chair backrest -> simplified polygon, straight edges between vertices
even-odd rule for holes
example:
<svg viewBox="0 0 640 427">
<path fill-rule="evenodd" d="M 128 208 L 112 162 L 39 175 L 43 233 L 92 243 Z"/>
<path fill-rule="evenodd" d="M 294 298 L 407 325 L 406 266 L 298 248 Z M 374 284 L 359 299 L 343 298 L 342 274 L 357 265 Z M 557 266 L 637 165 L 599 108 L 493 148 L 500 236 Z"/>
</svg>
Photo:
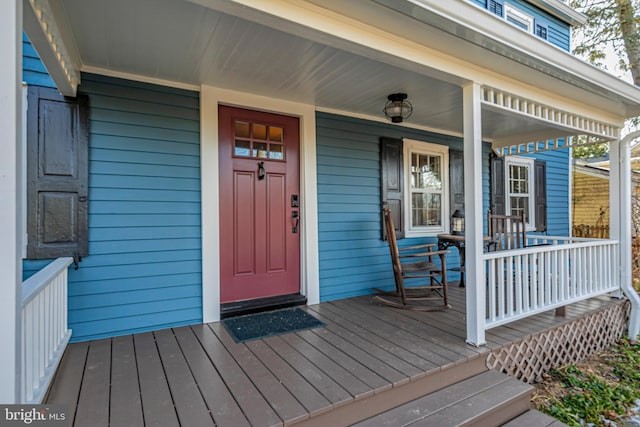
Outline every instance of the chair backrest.
<svg viewBox="0 0 640 427">
<path fill-rule="evenodd" d="M 524 212 L 520 215 L 495 215 L 489 210 L 487 213 L 489 242 L 488 247 L 490 251 L 504 250 L 522 248 L 526 247 L 526 224 Z"/>
<path fill-rule="evenodd" d="M 391 210 L 385 207 L 383 211 L 384 222 L 387 234 L 387 238 L 389 246 L 391 258 L 393 266 L 396 283 L 402 283 L 402 275 L 401 277 L 402 267 L 400 261 L 399 251 L 398 249 L 394 225 L 392 217 Z"/>
</svg>

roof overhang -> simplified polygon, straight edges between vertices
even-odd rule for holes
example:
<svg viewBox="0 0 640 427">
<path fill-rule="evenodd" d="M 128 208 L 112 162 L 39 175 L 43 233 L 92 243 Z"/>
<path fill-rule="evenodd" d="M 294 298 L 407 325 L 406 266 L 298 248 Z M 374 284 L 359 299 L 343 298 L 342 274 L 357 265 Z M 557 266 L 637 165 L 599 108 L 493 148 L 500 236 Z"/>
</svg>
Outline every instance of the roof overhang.
<svg viewBox="0 0 640 427">
<path fill-rule="evenodd" d="M 313 105 L 319 109 L 370 118 L 382 117 L 381 109 L 389 93 L 407 92 L 415 109 L 408 125 L 455 135 L 462 135 L 462 86 L 471 82 L 515 94 L 533 104 L 547 106 L 573 117 L 583 117 L 606 128 L 621 127 L 624 118 L 640 114 L 640 90 L 511 25 L 464 0 L 452 7 L 437 0 L 318 0 L 300 1 L 278 0 L 67 0 L 31 0 L 29 14 L 25 13 L 25 28 L 62 93 L 73 96 L 80 70 L 193 89 L 208 85 Z M 485 101 L 483 105 L 483 135 L 500 147 L 523 138 L 544 139 L 576 134 L 580 130 L 560 120 L 554 121 L 511 109 L 499 108 Z"/>
<path fill-rule="evenodd" d="M 573 26 L 577 26 L 586 23 L 587 17 L 583 14 L 575 10 L 564 2 L 557 0 L 529 0 L 529 2 L 542 9 L 561 20 Z"/>
</svg>

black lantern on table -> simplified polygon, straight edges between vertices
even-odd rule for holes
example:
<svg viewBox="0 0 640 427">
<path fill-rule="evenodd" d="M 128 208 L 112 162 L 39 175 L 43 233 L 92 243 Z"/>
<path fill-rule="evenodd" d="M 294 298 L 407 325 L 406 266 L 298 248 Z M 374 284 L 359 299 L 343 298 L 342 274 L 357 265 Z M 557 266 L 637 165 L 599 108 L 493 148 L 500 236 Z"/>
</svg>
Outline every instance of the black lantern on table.
<svg viewBox="0 0 640 427">
<path fill-rule="evenodd" d="M 454 235 L 464 235 L 465 227 L 465 218 L 463 210 L 456 209 L 451 217 L 451 233 Z"/>
</svg>

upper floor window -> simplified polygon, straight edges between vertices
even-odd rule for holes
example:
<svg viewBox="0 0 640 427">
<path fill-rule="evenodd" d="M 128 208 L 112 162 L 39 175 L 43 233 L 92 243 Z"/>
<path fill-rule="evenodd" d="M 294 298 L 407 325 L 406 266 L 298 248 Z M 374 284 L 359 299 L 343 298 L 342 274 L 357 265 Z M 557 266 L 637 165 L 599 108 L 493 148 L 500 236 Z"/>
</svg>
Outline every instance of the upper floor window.
<svg viewBox="0 0 640 427">
<path fill-rule="evenodd" d="M 534 21 L 533 17 L 515 8 L 509 4 L 505 4 L 505 19 L 512 24 L 528 32 L 533 32 Z"/>
</svg>

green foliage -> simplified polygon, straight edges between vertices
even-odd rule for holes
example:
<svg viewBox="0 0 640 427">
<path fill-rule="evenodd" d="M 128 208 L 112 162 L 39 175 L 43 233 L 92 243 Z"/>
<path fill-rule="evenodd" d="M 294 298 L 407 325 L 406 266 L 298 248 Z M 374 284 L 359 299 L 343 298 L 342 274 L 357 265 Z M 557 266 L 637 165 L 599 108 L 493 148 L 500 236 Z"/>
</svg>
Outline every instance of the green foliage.
<svg viewBox="0 0 640 427">
<path fill-rule="evenodd" d="M 537 408 L 568 425 L 578 427 L 587 423 L 591 423 L 595 426 L 607 426 L 606 419 L 616 421 L 627 415 L 630 409 L 634 407 L 636 400 L 640 398 L 640 343 L 631 343 L 628 339 L 622 339 L 619 343 L 600 356 L 602 369 L 579 367 L 571 365 L 552 371 L 551 377 L 556 386 L 560 388 L 562 392 L 548 400 L 546 405 Z"/>
<path fill-rule="evenodd" d="M 589 159 L 596 159 L 605 157 L 609 151 L 609 143 L 599 143 L 601 144 L 596 144 L 581 146 L 575 146 L 572 150 L 573 156 L 574 158 Z"/>
</svg>

